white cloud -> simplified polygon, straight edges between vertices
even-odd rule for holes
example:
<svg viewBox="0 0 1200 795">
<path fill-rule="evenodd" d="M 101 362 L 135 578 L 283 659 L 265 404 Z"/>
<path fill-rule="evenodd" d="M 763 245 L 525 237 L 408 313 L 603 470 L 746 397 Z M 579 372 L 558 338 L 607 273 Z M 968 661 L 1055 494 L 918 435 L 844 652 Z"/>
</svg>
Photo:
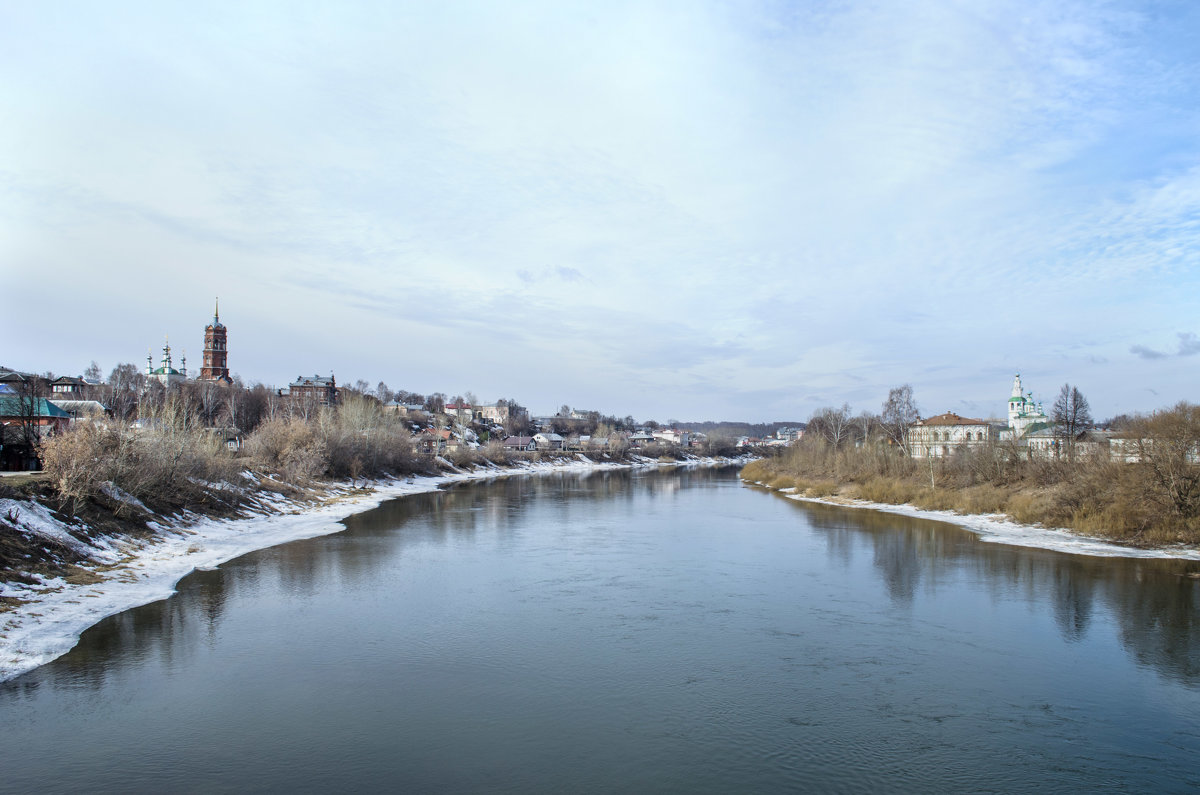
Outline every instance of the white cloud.
<svg viewBox="0 0 1200 795">
<path fill-rule="evenodd" d="M 891 385 L 908 381 L 940 407 L 1003 398 L 1010 369 L 1086 384 L 1097 411 L 1143 408 L 1139 364 L 1152 348 L 1128 344 L 1172 333 L 1196 316 L 1199 173 L 1195 60 L 1178 30 L 1195 20 L 1143 14 L 1136 5 L 988 2 L 959 6 L 930 2 L 866 6 L 690 3 L 238 6 L 173 9 L 148 4 L 81 8 L 67 20 L 34 6 L 18 9 L 0 36 L 0 116 L 21 121 L 0 126 L 0 262 L 18 289 L 35 290 L 43 272 L 55 272 L 77 324 L 47 331 L 6 364 L 65 371 L 130 359 L 163 334 L 198 340 L 212 293 L 221 294 L 231 329 L 231 363 L 246 377 L 279 382 L 315 368 L 424 390 L 465 387 L 550 407 L 566 402 L 643 415 L 804 418 L 815 400 L 875 409 Z M 1161 392 L 1185 398 L 1182 376 L 1155 374 Z M 28 328 L 39 308 L 22 306 L 4 322 Z M 78 327 L 97 329 L 86 351 L 78 350 Z M 542 381 L 528 378 L 529 366 L 560 371 Z M 949 363 L 951 375 L 919 377 Z"/>
</svg>

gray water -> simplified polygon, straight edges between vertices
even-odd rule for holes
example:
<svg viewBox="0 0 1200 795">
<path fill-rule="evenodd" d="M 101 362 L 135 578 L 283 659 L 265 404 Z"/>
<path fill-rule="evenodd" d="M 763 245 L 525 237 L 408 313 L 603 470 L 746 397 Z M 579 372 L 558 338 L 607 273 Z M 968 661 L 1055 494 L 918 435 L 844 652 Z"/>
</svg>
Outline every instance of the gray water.
<svg viewBox="0 0 1200 795">
<path fill-rule="evenodd" d="M 700 471 L 521 478 L 396 501 L 350 519 L 344 533 L 263 550 L 185 579 L 173 598 L 111 617 L 86 633 L 73 653 L 0 686 L 0 789 L 7 791 L 400 791 L 737 792 L 762 791 L 1190 791 L 1200 786 L 1200 584 L 1186 576 L 1198 563 L 1091 558 L 988 544 L 953 526 L 867 511 L 803 505 L 738 483 L 732 472 Z"/>
</svg>

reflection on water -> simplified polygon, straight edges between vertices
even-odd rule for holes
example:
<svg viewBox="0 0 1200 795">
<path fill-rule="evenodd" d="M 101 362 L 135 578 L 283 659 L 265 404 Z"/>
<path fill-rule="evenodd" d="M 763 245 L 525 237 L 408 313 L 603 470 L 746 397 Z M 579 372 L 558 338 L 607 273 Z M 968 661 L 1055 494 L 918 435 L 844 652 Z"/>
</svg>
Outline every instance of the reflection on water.
<svg viewBox="0 0 1200 795">
<path fill-rule="evenodd" d="M 1200 785 L 1189 763 L 1200 748 L 1200 655 L 1195 562 L 1085 557 L 985 543 L 959 527 L 898 515 L 797 502 L 738 484 L 731 471 L 679 470 L 499 479 L 394 501 L 349 519 L 343 533 L 263 550 L 183 580 L 175 597 L 111 617 L 87 632 L 70 655 L 0 686 L 0 789 L 240 790 L 244 789 L 591 790 L 895 789 L 924 791 L 1128 788 L 1161 791 Z"/>
<path fill-rule="evenodd" d="M 895 604 L 909 603 L 921 587 L 937 596 L 949 572 L 967 568 L 995 593 L 1015 594 L 1032 604 L 1050 600 L 1055 620 L 1064 640 L 1075 643 L 1086 635 L 1098 602 L 1116 620 L 1121 644 L 1141 663 L 1187 686 L 1200 687 L 1200 580 L 1187 576 L 1200 570 L 1200 562 L 1159 559 L 1117 559 L 1073 555 L 980 542 L 973 534 L 955 526 L 897 514 L 786 500 L 806 515 L 812 527 L 826 536 L 830 560 L 845 567 L 857 550 L 869 547 L 873 563 Z"/>
</svg>

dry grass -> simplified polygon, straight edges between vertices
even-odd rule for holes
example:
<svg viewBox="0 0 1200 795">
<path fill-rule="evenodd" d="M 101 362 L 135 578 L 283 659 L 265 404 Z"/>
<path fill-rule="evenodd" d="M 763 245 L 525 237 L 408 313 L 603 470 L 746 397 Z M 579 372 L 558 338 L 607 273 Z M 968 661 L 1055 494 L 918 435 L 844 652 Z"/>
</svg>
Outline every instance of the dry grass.
<svg viewBox="0 0 1200 795">
<path fill-rule="evenodd" d="M 1005 514 L 1019 523 L 1069 528 L 1081 533 L 1138 545 L 1200 544 L 1200 517 L 1189 511 L 1190 492 L 1169 491 L 1180 477 L 1165 485 L 1152 463 L 1136 464 L 1089 460 L 1073 462 L 1024 460 L 1012 450 L 999 446 L 931 462 L 913 462 L 896 450 L 877 445 L 834 451 L 818 440 L 794 445 L 775 458 L 755 460 L 742 469 L 742 478 L 812 497 L 827 497 L 838 493 L 882 504 L 910 504 L 926 510 L 954 511 L 964 514 Z M 1197 478 L 1199 467 L 1170 462 L 1184 476 Z"/>
</svg>

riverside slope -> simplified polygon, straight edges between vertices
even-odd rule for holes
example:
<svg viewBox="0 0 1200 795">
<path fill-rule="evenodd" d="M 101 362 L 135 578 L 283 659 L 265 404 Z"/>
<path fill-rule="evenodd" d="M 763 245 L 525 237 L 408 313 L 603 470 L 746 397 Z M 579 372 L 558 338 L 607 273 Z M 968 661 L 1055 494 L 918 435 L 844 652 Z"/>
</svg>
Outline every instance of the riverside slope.
<svg viewBox="0 0 1200 795">
<path fill-rule="evenodd" d="M 1100 557 L 1152 558 L 1200 561 L 1200 549 L 1183 545 L 1154 548 L 1142 548 L 1118 544 L 1089 537 L 1061 528 L 1053 528 L 1018 523 L 1003 514 L 961 514 L 951 511 L 927 510 L 908 504 L 879 503 L 847 498 L 834 499 L 810 497 L 796 494 L 794 488 L 774 489 L 764 482 L 743 480 L 743 482 L 779 493 L 792 500 L 849 508 L 868 509 L 945 522 L 960 526 L 978 535 L 981 541 Z"/>
<path fill-rule="evenodd" d="M 448 483 L 504 477 L 645 467 L 736 464 L 738 460 L 717 458 L 662 464 L 648 459 L 631 463 L 600 463 L 584 460 L 489 468 L 445 475 L 373 482 L 371 491 L 343 491 L 343 497 L 316 507 L 282 501 L 271 514 L 235 519 L 204 519 L 177 526 L 161 527 L 152 541 L 108 537 L 94 543 L 86 550 L 94 565 L 82 567 L 94 576 L 91 584 L 70 583 L 61 577 L 43 578 L 37 586 L 0 582 L 0 595 L 21 601 L 19 605 L 0 615 L 0 683 L 60 657 L 75 646 L 81 633 L 108 616 L 171 596 L 178 582 L 192 571 L 212 568 L 249 552 L 292 541 L 335 533 L 344 529 L 341 520 L 395 498 L 434 491 Z M 39 503 L 8 500 L 7 510 L 19 510 L 25 526 L 43 536 L 81 544 Z"/>
</svg>

